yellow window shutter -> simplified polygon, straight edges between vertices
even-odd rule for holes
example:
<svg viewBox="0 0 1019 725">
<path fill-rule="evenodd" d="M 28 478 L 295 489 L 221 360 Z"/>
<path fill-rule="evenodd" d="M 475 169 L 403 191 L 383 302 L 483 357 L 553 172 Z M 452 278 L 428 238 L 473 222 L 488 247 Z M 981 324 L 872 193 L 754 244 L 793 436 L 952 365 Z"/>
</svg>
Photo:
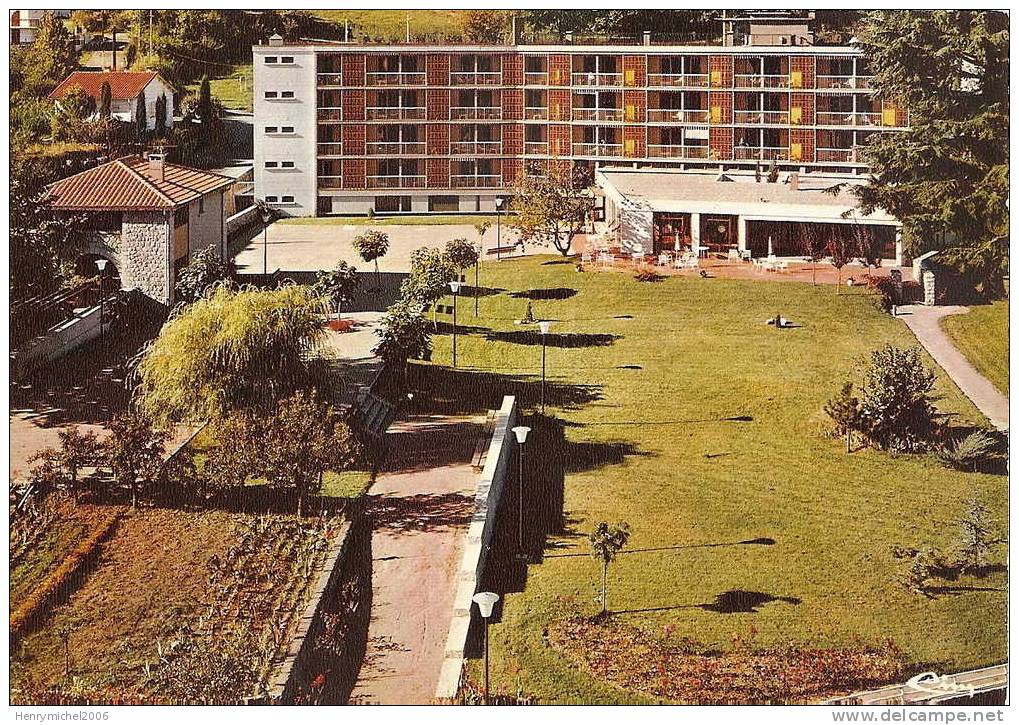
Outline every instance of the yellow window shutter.
<svg viewBox="0 0 1019 725">
<path fill-rule="evenodd" d="M 628 121 L 632 121 L 636 120 L 636 110 L 634 104 L 629 104 L 625 106 L 625 119 Z"/>
<path fill-rule="evenodd" d="M 882 111 L 882 125 L 887 126 L 896 126 L 896 108 L 893 106 L 885 106 Z"/>
<path fill-rule="evenodd" d="M 710 71 L 710 86 L 718 86 L 722 85 L 722 75 L 721 71 Z"/>
<path fill-rule="evenodd" d="M 710 121 L 713 123 L 721 123 L 722 119 L 722 110 L 720 106 L 712 106 L 710 110 Z"/>
<path fill-rule="evenodd" d="M 636 85 L 636 77 L 634 69 L 626 69 L 625 74 L 624 81 L 626 85 L 631 86 Z"/>
<path fill-rule="evenodd" d="M 802 107 L 793 106 L 790 111 L 790 120 L 792 124 L 798 124 L 802 123 L 803 111 Z"/>
<path fill-rule="evenodd" d="M 803 75 L 802 71 L 792 71 L 790 75 L 790 86 L 793 88 L 803 88 Z"/>
<path fill-rule="evenodd" d="M 790 143 L 790 160 L 798 160 L 802 159 L 802 143 Z"/>
<path fill-rule="evenodd" d="M 635 143 L 635 139 L 625 139 L 624 143 L 624 147 L 625 155 L 630 156 L 635 156 L 636 150 Z"/>
<path fill-rule="evenodd" d="M 550 80 L 552 84 L 556 84 L 560 83 L 560 70 L 557 68 L 551 70 L 550 75 Z"/>
</svg>

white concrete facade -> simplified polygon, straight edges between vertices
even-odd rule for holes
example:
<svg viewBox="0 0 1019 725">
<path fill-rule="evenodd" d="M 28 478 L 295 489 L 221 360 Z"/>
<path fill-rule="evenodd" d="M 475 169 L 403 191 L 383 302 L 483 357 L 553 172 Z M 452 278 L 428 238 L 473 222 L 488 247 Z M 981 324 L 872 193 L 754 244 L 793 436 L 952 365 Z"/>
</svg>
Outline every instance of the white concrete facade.
<svg viewBox="0 0 1019 725">
<path fill-rule="evenodd" d="M 255 46 L 253 50 L 254 168 L 255 195 L 288 216 L 315 216 L 317 209 L 317 117 L 316 55 L 313 48 L 304 47 Z M 276 98 L 266 98 L 266 91 L 275 92 Z M 284 91 L 293 93 L 293 98 L 282 98 Z"/>
</svg>

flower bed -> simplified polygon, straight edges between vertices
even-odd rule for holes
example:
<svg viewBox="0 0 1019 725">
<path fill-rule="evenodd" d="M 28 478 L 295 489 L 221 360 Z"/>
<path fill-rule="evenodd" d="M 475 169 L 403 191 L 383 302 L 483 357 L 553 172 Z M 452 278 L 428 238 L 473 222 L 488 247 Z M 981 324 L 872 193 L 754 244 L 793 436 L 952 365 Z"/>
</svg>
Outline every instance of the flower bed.
<svg viewBox="0 0 1019 725">
<path fill-rule="evenodd" d="M 574 616 L 551 623 L 546 634 L 547 642 L 574 663 L 615 686 L 663 700 L 701 704 L 805 703 L 898 680 L 905 672 L 901 652 L 890 641 L 876 647 L 859 643 L 839 648 L 814 648 L 790 647 L 766 649 L 755 647 L 751 641 L 735 638 L 732 650 L 725 652 L 710 652 L 690 639 L 676 641 L 668 636 L 658 637 L 614 619 L 599 622 L 589 618 Z"/>
</svg>

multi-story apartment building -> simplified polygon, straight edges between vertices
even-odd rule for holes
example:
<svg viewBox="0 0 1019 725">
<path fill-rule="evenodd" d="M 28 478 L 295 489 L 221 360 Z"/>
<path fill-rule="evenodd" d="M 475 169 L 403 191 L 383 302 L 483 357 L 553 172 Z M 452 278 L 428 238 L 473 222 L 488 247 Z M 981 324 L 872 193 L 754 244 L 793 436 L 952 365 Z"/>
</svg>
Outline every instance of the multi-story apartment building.
<svg viewBox="0 0 1019 725">
<path fill-rule="evenodd" d="M 773 163 L 788 171 L 858 173 L 864 169 L 859 149 L 872 132 L 907 127 L 906 112 L 894 103 L 872 97 L 869 72 L 856 48 L 812 45 L 809 35 L 779 33 L 745 37 L 746 45 L 658 45 L 649 34 L 632 44 L 390 45 L 315 43 L 288 44 L 276 35 L 267 45 L 254 46 L 255 193 L 290 215 L 312 215 L 411 212 L 492 211 L 519 175 L 538 162 L 557 158 L 590 165 L 650 169 L 765 169 Z"/>
</svg>

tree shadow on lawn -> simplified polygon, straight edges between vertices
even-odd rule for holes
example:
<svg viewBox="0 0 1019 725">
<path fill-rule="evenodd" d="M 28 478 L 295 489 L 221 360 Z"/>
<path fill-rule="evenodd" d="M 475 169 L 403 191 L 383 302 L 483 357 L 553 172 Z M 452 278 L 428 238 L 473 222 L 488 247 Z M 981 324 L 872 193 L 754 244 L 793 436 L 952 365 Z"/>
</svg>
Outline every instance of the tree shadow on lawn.
<svg viewBox="0 0 1019 725">
<path fill-rule="evenodd" d="M 700 609 L 720 614 L 757 613 L 762 606 L 775 602 L 785 603 L 794 606 L 801 604 L 802 600 L 796 597 L 778 596 L 762 592 L 741 590 L 731 590 L 716 595 L 712 602 L 699 604 L 685 604 L 610 611 L 610 615 L 638 614 L 687 609 Z"/>
<path fill-rule="evenodd" d="M 538 288 L 514 292 L 508 295 L 513 298 L 524 299 L 535 301 L 544 300 L 563 300 L 568 299 L 578 294 L 577 290 L 572 288 L 559 287 L 555 288 Z"/>
<path fill-rule="evenodd" d="M 370 267 L 358 271 L 357 277 L 359 285 L 350 302 L 344 306 L 341 312 L 349 313 L 371 311 L 384 312 L 400 298 L 400 288 L 403 281 L 408 275 L 403 272 L 380 272 L 378 277 Z M 279 276 L 284 284 L 288 281 L 303 285 L 314 285 L 317 280 L 318 271 L 281 270 Z"/>
<path fill-rule="evenodd" d="M 491 331 L 486 334 L 486 340 L 533 346 L 541 346 L 543 339 L 547 347 L 558 348 L 577 348 L 598 347 L 609 346 L 622 337 L 620 335 L 601 333 L 551 333 L 544 335 L 537 331 L 527 330 L 517 331 Z"/>
</svg>

